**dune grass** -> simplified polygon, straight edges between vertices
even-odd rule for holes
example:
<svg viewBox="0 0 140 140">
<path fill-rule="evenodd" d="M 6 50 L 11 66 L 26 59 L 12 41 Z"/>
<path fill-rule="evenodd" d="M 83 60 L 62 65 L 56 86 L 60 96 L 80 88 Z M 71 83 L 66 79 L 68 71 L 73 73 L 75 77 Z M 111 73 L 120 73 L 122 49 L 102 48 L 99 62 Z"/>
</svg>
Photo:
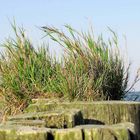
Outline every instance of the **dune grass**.
<svg viewBox="0 0 140 140">
<path fill-rule="evenodd" d="M 63 56 L 63 60 L 65 64 L 63 71 L 65 81 L 62 85 L 61 89 L 66 88 L 66 93 L 71 99 L 84 100 L 118 100 L 122 99 L 126 92 L 129 74 L 129 64 L 127 68 L 126 68 L 122 57 L 119 49 L 117 35 L 111 30 L 113 35 L 112 40 L 109 40 L 107 44 L 100 35 L 97 41 L 96 41 L 93 34 L 92 29 L 86 33 L 84 32 L 79 32 L 74 29 L 70 26 L 67 25 L 66 28 L 69 34 L 69 36 L 65 33 L 56 28 L 46 27 L 42 27 L 43 31 L 47 33 L 48 36 L 66 50 L 67 54 Z"/>
<path fill-rule="evenodd" d="M 120 53 L 118 44 L 118 40 L 116 34 L 112 31 L 113 35 L 112 40 L 110 40 L 106 43 L 101 36 L 96 41 L 93 34 L 92 29 L 87 32 L 79 32 L 74 29 L 70 26 L 65 26 L 68 33 L 65 33 L 56 28 L 52 27 L 42 27 L 42 29 L 49 38 L 56 42 L 66 50 L 63 54 L 61 62 L 57 61 L 56 57 L 52 57 L 48 50 L 47 45 L 42 45 L 38 48 L 33 46 L 29 39 L 25 35 L 24 30 L 13 25 L 14 32 L 16 37 L 7 39 L 2 46 L 6 49 L 0 58 L 0 69 L 1 79 L 0 86 L 1 94 L 4 98 L 7 104 L 8 109 L 6 109 L 6 113 L 15 114 L 24 109 L 28 104 L 32 98 L 36 98 L 40 97 L 49 98 L 53 97 L 58 98 L 63 98 L 70 101 L 77 100 L 89 101 L 100 100 L 120 100 L 125 96 L 129 75 L 129 64 L 127 68 Z"/>
<path fill-rule="evenodd" d="M 55 59 L 53 62 L 48 51 L 45 46 L 44 46 L 39 47 L 36 51 L 35 49 L 30 42 L 28 38 L 25 37 L 24 30 L 20 29 L 18 30 L 14 25 L 13 27 L 16 37 L 15 39 L 11 38 L 5 41 L 5 42 L 2 47 L 5 47 L 5 52 L 1 55 L 0 64 L 1 79 L 1 83 L 0 87 L 1 87 L 2 94 L 5 100 L 10 106 L 14 107 L 16 108 L 12 110 L 18 110 L 14 112 L 16 112 L 23 109 L 28 103 L 32 98 L 36 98 L 40 96 L 41 96 L 48 91 L 50 91 L 50 87 L 49 85 L 50 81 L 53 77 L 56 70 L 56 65 L 59 63 L 55 63 Z"/>
</svg>

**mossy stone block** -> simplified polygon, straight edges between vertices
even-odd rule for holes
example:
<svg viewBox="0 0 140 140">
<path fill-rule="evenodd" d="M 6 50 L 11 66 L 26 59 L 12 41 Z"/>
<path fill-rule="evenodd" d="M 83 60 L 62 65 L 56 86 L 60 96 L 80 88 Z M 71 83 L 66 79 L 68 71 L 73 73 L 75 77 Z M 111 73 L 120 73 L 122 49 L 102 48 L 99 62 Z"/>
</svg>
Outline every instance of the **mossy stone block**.
<svg viewBox="0 0 140 140">
<path fill-rule="evenodd" d="M 0 126 L 0 140 L 49 140 L 49 138 L 51 134 L 49 129 L 43 128 L 29 127 L 21 126 L 8 125 L 4 126 Z"/>
<path fill-rule="evenodd" d="M 84 140 L 137 140 L 137 138 L 135 134 L 134 128 L 134 124 L 130 123 L 120 123 L 122 124 L 108 125 L 85 125 L 77 126 L 76 128 L 82 129 L 84 138 Z"/>
<path fill-rule="evenodd" d="M 54 140 L 83 140 L 82 133 L 81 129 L 71 128 L 73 129 L 61 129 L 56 131 L 55 134 Z"/>
<path fill-rule="evenodd" d="M 29 113 L 18 115 L 11 117 L 9 117 L 10 122 L 11 121 L 18 120 L 41 120 L 45 121 L 45 127 L 54 128 L 63 128 L 64 124 L 64 113 L 61 111 L 51 111 L 47 112 L 41 112 L 33 113 Z"/>
<path fill-rule="evenodd" d="M 128 129 L 120 128 L 114 128 L 116 129 L 108 128 L 93 128 L 92 131 L 92 136 L 94 140 L 131 140 L 130 137 L 130 135 Z"/>
<path fill-rule="evenodd" d="M 78 109 L 71 109 L 69 110 L 65 110 L 64 113 L 65 111 L 64 116 L 65 120 L 66 128 L 71 128 L 77 125 L 83 124 L 83 116 L 80 110 Z"/>
<path fill-rule="evenodd" d="M 53 104 L 55 103 L 49 103 L 45 102 L 41 104 L 39 102 L 34 105 L 40 110 L 36 110 L 38 111 L 53 110 L 59 109 L 63 110 L 68 109 L 79 109 L 81 110 L 83 115 L 84 121 L 87 124 L 115 124 L 125 122 L 131 122 L 135 124 L 137 134 L 140 135 L 140 107 L 140 102 L 126 101 L 100 101 L 88 102 L 84 102 L 80 101 L 82 102 L 60 102 Z M 139 135 L 139 140 L 140 138 L 140 136 Z"/>
<path fill-rule="evenodd" d="M 10 121 L 6 122 L 6 124 L 15 125 L 30 126 L 43 127 L 45 127 L 46 124 L 44 120 L 12 120 L 14 121 Z"/>
<path fill-rule="evenodd" d="M 43 126 L 51 128 L 71 128 L 78 124 L 78 125 L 83 123 L 83 117 L 81 111 L 78 109 L 72 109 L 70 110 L 59 110 L 43 112 L 29 113 L 27 113 L 10 117 L 9 118 L 10 122 L 14 124 L 18 124 L 36 126 L 42 125 Z M 41 120 L 45 122 L 43 122 L 39 121 Z"/>
</svg>

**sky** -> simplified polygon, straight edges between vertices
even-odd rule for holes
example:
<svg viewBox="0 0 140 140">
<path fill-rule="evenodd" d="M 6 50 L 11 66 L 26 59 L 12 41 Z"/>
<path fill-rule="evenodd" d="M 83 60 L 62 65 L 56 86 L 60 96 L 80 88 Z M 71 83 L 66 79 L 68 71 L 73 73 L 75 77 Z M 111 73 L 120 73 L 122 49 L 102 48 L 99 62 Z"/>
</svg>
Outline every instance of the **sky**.
<svg viewBox="0 0 140 140">
<path fill-rule="evenodd" d="M 129 61 L 131 62 L 130 77 L 130 84 L 132 83 L 137 71 L 140 66 L 140 0 L 68 0 L 25 0 L 0 0 L 0 42 L 1 44 L 4 40 L 6 38 L 13 35 L 10 23 L 14 18 L 18 26 L 23 26 L 26 30 L 27 33 L 30 37 L 34 43 L 39 43 L 41 41 L 44 34 L 40 31 L 39 27 L 47 25 L 51 25 L 63 29 L 65 24 L 69 24 L 78 30 L 84 29 L 83 30 L 89 29 L 88 28 L 91 23 L 94 29 L 95 37 L 102 33 L 106 39 L 109 35 L 108 26 L 112 29 L 118 34 L 120 41 L 120 47 L 123 49 L 126 43 L 124 37 L 126 37 L 127 45 L 127 50 Z M 135 90 L 138 91 L 140 90 L 140 82 L 135 85 Z M 55 51 L 59 54 L 59 49 L 55 47 Z"/>
</svg>

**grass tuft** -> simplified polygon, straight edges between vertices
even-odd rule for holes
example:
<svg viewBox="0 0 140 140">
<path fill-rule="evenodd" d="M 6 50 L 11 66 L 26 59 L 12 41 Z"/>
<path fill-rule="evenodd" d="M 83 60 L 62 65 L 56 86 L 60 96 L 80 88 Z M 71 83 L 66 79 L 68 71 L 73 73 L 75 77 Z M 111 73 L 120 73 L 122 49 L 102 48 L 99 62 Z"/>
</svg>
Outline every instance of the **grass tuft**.
<svg viewBox="0 0 140 140">
<path fill-rule="evenodd" d="M 42 27 L 42 29 L 49 38 L 58 43 L 61 47 L 65 49 L 65 52 L 62 56 L 61 62 L 57 61 L 56 57 L 52 57 L 46 45 L 42 45 L 36 49 L 26 36 L 23 28 L 17 28 L 14 23 L 12 26 L 15 34 L 15 38 L 11 38 L 7 39 L 3 45 L 2 45 L 5 49 L 4 53 L 1 53 L 0 62 L 0 74 L 1 78 L 0 87 L 1 93 L 4 98 L 6 102 L 6 107 L 4 110 L 5 114 L 15 114 L 22 111 L 29 103 L 32 98 L 55 98 L 62 98 L 66 99 L 70 101 L 77 100 L 89 101 L 100 100 L 121 100 L 127 92 L 127 87 L 129 75 L 129 70 L 130 64 L 126 67 L 123 59 L 120 52 L 118 44 L 118 39 L 116 34 L 111 30 L 113 37 L 106 43 L 101 35 L 97 40 L 95 40 L 92 29 L 86 32 L 79 32 L 68 25 L 65 26 L 67 33 L 65 33 L 56 28 L 52 27 Z M 138 79 L 137 75 L 134 83 L 130 88 L 130 90 Z"/>
<path fill-rule="evenodd" d="M 129 66 L 126 68 L 124 64 L 124 60 L 122 59 L 118 45 L 117 35 L 110 29 L 113 35 L 112 40 L 113 41 L 109 40 L 107 44 L 103 39 L 101 35 L 96 42 L 92 30 L 87 32 L 79 32 L 74 29 L 71 26 L 67 25 L 65 27 L 69 34 L 69 36 L 65 33 L 56 28 L 50 27 L 43 27 L 42 30 L 54 41 L 58 43 L 62 47 L 66 50 L 67 54 L 63 56 L 63 60 L 65 64 L 64 71 L 63 70 L 65 82 L 61 84 L 62 88 L 61 89 L 65 88 L 65 91 L 72 100 L 76 99 L 79 100 L 120 100 L 125 95 L 128 81 L 129 73 Z"/>
</svg>

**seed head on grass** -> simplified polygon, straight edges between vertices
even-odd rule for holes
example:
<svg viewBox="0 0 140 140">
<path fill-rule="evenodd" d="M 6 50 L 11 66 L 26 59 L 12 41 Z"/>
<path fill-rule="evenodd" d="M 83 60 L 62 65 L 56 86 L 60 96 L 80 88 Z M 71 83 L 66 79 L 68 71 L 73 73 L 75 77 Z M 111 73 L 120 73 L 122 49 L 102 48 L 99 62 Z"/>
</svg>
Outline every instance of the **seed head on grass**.
<svg viewBox="0 0 140 140">
<path fill-rule="evenodd" d="M 127 91 L 127 87 L 129 75 L 129 70 L 130 64 L 126 67 L 118 46 L 118 42 L 117 35 L 111 30 L 110 30 L 113 34 L 112 40 L 110 40 L 106 43 L 101 35 L 96 41 L 95 39 L 92 30 L 85 32 L 79 32 L 68 25 L 65 26 L 67 33 L 65 33 L 54 27 L 43 27 L 42 29 L 51 39 L 59 44 L 66 51 L 62 56 L 62 60 L 57 62 L 56 56 L 52 57 L 46 45 L 42 45 L 38 48 L 34 46 L 26 36 L 23 28 L 18 28 L 14 25 L 12 25 L 15 34 L 15 38 L 7 39 L 3 45 L 5 49 L 4 53 L 0 56 L 0 77 L 1 75 L 0 89 L 2 95 L 5 99 L 7 106 L 4 111 L 7 114 L 15 114 L 21 111 L 28 105 L 32 98 L 49 98 L 53 97 L 66 99 L 70 101 L 77 100 L 87 101 L 102 100 L 121 100 Z M 138 80 L 138 75 L 130 88 L 131 89 Z"/>
<path fill-rule="evenodd" d="M 63 56 L 65 63 L 65 71 L 64 75 L 66 83 L 61 85 L 62 87 L 61 89 L 65 88 L 69 97 L 73 100 L 73 99 L 84 100 L 120 100 L 124 96 L 127 85 L 129 75 L 128 70 L 129 72 L 129 65 L 127 69 L 124 64 L 124 61 L 121 56 L 119 52 L 118 42 L 117 35 L 110 29 L 113 34 L 112 40 L 107 43 L 103 40 L 102 36 L 96 41 L 94 38 L 92 30 L 87 32 L 88 33 L 83 32 L 79 32 L 74 29 L 71 26 L 67 25 L 65 27 L 69 34 L 69 36 L 65 33 L 56 28 L 50 27 L 43 27 L 42 29 L 52 40 L 56 42 L 67 51 L 67 56 Z"/>
<path fill-rule="evenodd" d="M 18 111 L 23 109 L 23 108 L 32 100 L 30 99 L 39 97 L 47 95 L 44 93 L 50 92 L 51 90 L 50 85 L 50 79 L 53 79 L 57 65 L 59 66 L 59 64 L 54 60 L 56 59 L 52 59 L 47 48 L 47 47 L 42 45 L 41 47 L 35 49 L 32 44 L 29 40 L 30 39 L 26 38 L 25 33 L 21 28 L 17 29 L 17 27 L 13 25 L 14 32 L 15 34 L 15 38 L 11 38 L 6 40 L 3 46 L 5 49 L 3 54 L 1 55 L 0 62 L 1 83 L 0 87 L 3 92 L 2 93 L 5 98 L 6 102 L 11 106 L 12 105 L 15 109 L 16 107 Z M 12 112 L 9 114 L 13 114 Z"/>
</svg>

